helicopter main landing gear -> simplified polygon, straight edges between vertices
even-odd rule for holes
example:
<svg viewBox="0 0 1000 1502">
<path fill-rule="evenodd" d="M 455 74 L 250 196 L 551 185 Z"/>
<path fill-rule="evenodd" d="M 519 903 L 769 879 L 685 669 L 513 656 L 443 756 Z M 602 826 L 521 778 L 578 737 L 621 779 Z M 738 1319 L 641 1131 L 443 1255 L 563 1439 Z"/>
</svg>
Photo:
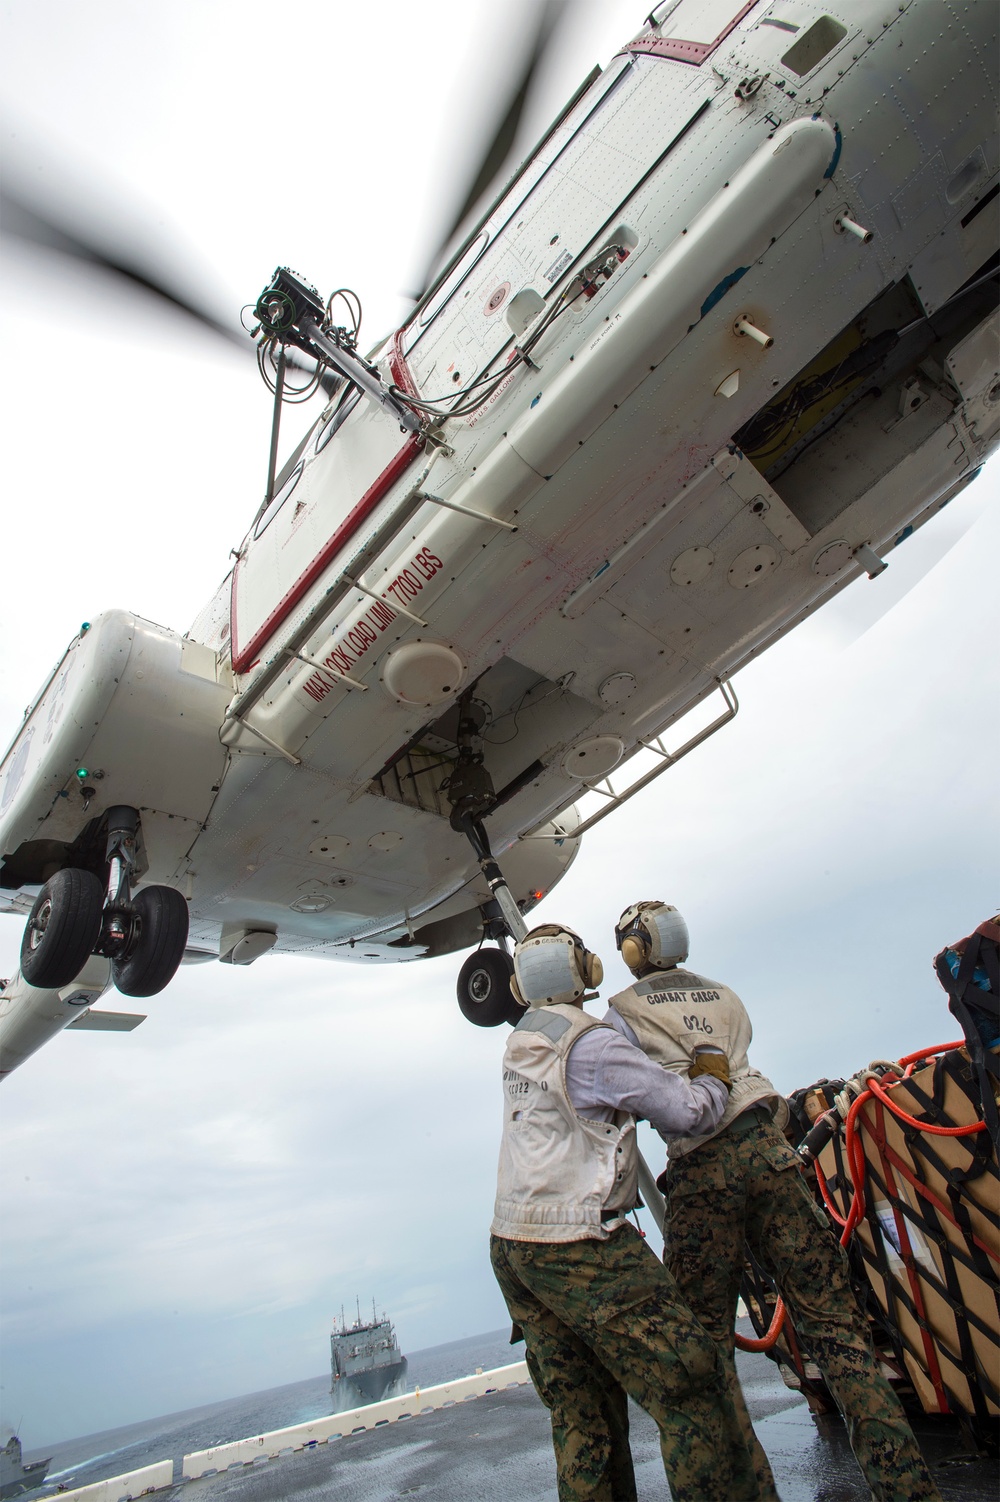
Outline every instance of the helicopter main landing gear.
<svg viewBox="0 0 1000 1502">
<path fill-rule="evenodd" d="M 457 985 L 458 1003 L 464 1017 L 478 1026 L 491 1027 L 507 1023 L 514 1027 L 524 1014 L 524 1008 L 514 997 L 509 984 L 513 975 L 513 959 L 506 948 L 508 935 L 516 941 L 524 937 L 528 928 L 490 847 L 488 837 L 480 821 L 467 814 L 458 822 L 473 846 L 494 900 L 483 912 L 491 914 L 484 923 L 484 936 L 498 939 L 502 948 L 482 948 L 467 958 L 459 974 Z"/>
<path fill-rule="evenodd" d="M 506 1022 L 515 1026 L 525 1012 L 511 992 L 510 983 L 513 973 L 513 960 L 507 950 L 507 936 L 516 942 L 528 934 L 526 922 L 492 852 L 482 818 L 496 803 L 492 780 L 484 762 L 477 723 L 469 713 L 470 691 L 460 700 L 457 739 L 458 757 L 444 785 L 452 808 L 450 821 L 453 829 L 469 839 L 493 899 L 484 910 L 484 938 L 498 939 L 501 949 L 479 949 L 464 962 L 458 978 L 457 995 L 462 1015 L 477 1026 L 494 1027 Z"/>
<path fill-rule="evenodd" d="M 22 976 L 30 985 L 45 989 L 58 989 L 70 983 L 78 974 L 100 940 L 104 905 L 104 893 L 99 879 L 90 871 L 68 867 L 57 872 L 44 884 L 31 909 L 21 943 L 20 966 Z"/>
<path fill-rule="evenodd" d="M 58 990 L 76 977 L 92 953 L 110 958 L 113 983 L 123 995 L 148 998 L 165 988 L 179 967 L 188 937 L 188 906 L 182 894 L 170 887 L 152 884 L 132 896 L 139 818 L 135 809 L 120 805 L 109 810 L 107 842 L 108 884 L 106 894 L 97 876 L 87 870 L 72 867 L 59 871 L 46 882 L 31 909 L 21 946 L 21 975 L 32 986 Z"/>
</svg>

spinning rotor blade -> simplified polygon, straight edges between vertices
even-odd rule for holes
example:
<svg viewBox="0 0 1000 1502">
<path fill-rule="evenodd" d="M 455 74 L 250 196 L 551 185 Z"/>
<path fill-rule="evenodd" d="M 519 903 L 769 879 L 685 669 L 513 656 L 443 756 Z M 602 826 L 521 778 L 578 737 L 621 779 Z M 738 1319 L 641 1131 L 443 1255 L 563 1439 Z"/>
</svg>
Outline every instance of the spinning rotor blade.
<svg viewBox="0 0 1000 1502">
<path fill-rule="evenodd" d="M 143 257 L 105 248 L 67 222 L 61 222 L 4 190 L 0 195 L 0 223 L 4 235 L 47 248 L 126 280 L 138 287 L 158 297 L 231 343 L 248 348 L 246 337 L 214 316 L 157 275 L 150 266 L 143 266 Z"/>
<path fill-rule="evenodd" d="M 227 324 L 173 286 L 143 263 L 143 256 L 101 247 L 91 238 L 55 214 L 49 215 L 6 191 L 0 190 L 0 233 L 28 244 L 38 245 L 123 279 L 156 297 L 248 354 L 255 349 L 247 332 Z M 286 362 L 292 369 L 311 372 L 315 364 L 290 347 L 286 352 Z M 341 384 L 340 376 L 326 369 L 318 383 L 329 397 Z"/>
<path fill-rule="evenodd" d="M 420 291 L 410 294 L 417 302 L 430 284 L 433 271 L 456 232 L 501 169 L 514 143 L 531 87 L 558 24 L 570 0 L 544 0 L 529 51 L 521 70 L 514 82 L 506 108 L 483 152 L 478 167 L 460 205 L 445 229 L 419 280 Z"/>
</svg>

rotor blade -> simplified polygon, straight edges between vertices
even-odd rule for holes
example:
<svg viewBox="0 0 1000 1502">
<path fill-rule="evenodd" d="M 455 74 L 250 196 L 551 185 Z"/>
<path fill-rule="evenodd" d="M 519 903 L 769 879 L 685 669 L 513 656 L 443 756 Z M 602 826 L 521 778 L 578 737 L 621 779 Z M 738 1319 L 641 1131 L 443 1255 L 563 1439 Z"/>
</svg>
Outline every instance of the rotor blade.
<svg viewBox="0 0 1000 1502">
<path fill-rule="evenodd" d="M 231 343 L 247 349 L 249 341 L 234 328 L 228 326 L 156 275 L 150 267 L 143 265 L 141 256 L 120 255 L 103 248 L 87 235 L 66 223 L 59 222 L 5 190 L 0 196 L 0 226 L 5 235 L 48 248 L 122 278 L 158 297 Z"/>
<path fill-rule="evenodd" d="M 121 278 L 159 298 L 247 353 L 253 352 L 255 347 L 246 330 L 242 332 L 228 326 L 191 300 L 142 268 L 138 261 L 125 255 L 115 256 L 101 249 L 66 224 L 61 225 L 7 192 L 0 190 L 0 234 L 45 247 Z M 319 385 L 329 400 L 341 386 L 343 380 L 338 373 L 326 368 L 319 377 Z M 298 352 L 290 348 L 286 352 L 287 362 L 292 368 L 306 372 L 314 371 L 316 362 L 304 360 Z"/>
<path fill-rule="evenodd" d="M 568 4 L 568 0 L 544 0 L 531 45 L 520 73 L 516 79 L 505 111 L 486 145 L 472 181 L 428 262 L 419 283 L 421 291 L 413 298 L 418 301 L 429 284 L 434 267 L 464 220 L 501 169 L 512 148 L 531 87 L 558 24 Z"/>
</svg>

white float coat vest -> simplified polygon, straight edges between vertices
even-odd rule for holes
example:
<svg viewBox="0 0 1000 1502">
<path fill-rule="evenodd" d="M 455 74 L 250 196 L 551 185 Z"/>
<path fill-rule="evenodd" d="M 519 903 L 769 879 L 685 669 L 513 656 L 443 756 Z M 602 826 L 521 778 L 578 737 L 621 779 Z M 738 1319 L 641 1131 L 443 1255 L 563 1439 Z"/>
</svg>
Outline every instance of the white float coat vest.
<svg viewBox="0 0 1000 1502">
<path fill-rule="evenodd" d="M 788 1120 L 788 1106 L 770 1081 L 750 1066 L 747 1055 L 752 1036 L 751 1021 L 739 997 L 729 988 L 679 967 L 647 975 L 624 991 L 612 997 L 609 1003 L 630 1026 L 648 1057 L 674 1072 L 687 1076 L 699 1045 L 711 1045 L 722 1050 L 729 1060 L 732 1088 L 728 1105 L 715 1131 L 699 1136 L 667 1135 L 669 1156 L 674 1160 L 692 1151 L 726 1129 L 736 1116 L 757 1103 L 766 1105 L 780 1127 Z"/>
<path fill-rule="evenodd" d="M 530 1011 L 511 1032 L 503 1059 L 504 1117 L 498 1169 L 498 1188 L 491 1233 L 507 1239 L 553 1243 L 606 1238 L 637 1202 L 638 1158 L 633 1117 L 616 1111 L 613 1123 L 579 1116 L 569 1097 L 566 1082 L 566 1057 L 583 1032 L 606 1025 L 571 1004 L 557 1004 Z"/>
</svg>

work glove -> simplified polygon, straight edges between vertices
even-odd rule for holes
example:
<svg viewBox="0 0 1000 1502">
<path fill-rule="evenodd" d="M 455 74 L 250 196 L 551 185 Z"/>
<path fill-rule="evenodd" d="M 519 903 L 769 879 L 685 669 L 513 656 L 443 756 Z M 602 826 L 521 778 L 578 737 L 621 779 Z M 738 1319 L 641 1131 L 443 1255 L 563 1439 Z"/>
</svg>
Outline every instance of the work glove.
<svg viewBox="0 0 1000 1502">
<path fill-rule="evenodd" d="M 732 1085 L 728 1059 L 722 1052 L 714 1051 L 698 1050 L 689 1072 L 689 1078 L 693 1080 L 702 1075 L 711 1075 L 719 1080 L 731 1091 Z"/>
</svg>

